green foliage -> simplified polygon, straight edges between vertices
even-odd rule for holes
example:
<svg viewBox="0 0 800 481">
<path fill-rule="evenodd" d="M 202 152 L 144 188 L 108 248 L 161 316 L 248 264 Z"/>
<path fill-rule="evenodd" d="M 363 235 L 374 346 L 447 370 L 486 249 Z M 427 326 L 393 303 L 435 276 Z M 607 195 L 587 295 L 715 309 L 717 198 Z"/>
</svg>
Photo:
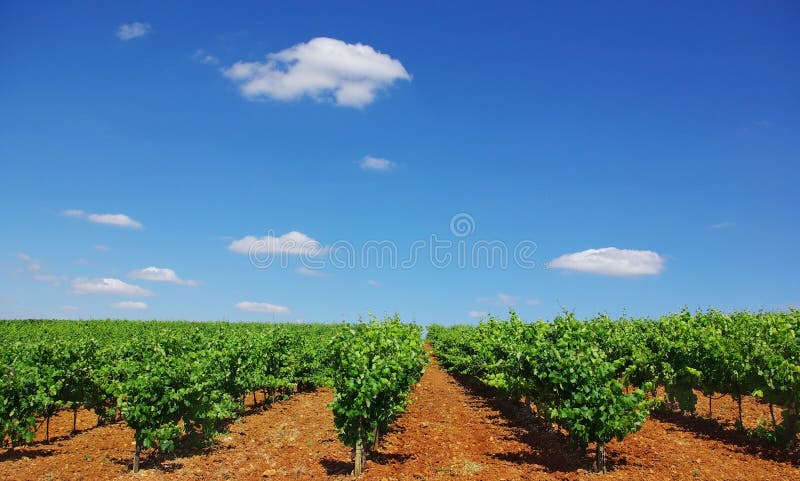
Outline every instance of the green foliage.
<svg viewBox="0 0 800 481">
<path fill-rule="evenodd" d="M 0 321 L 0 413 L 0 444 L 18 445 L 33 440 L 37 419 L 53 415 L 61 407 L 82 407 L 95 410 L 99 416 L 119 417 L 133 429 L 137 446 L 170 453 L 184 432 L 198 433 L 209 441 L 225 423 L 238 415 L 244 395 L 260 390 L 287 395 L 301 385 L 307 388 L 330 382 L 332 374 L 325 362 L 328 344 L 336 326 L 167 322 L 96 321 L 88 322 L 34 321 Z"/>
<path fill-rule="evenodd" d="M 567 429 L 573 442 L 582 445 L 592 442 L 602 443 L 638 430 L 652 408 L 663 405 L 663 400 L 654 397 L 657 386 L 664 386 L 667 401 L 686 411 L 694 412 L 697 400 L 695 389 L 707 394 L 726 393 L 735 398 L 753 392 L 783 408 L 783 424 L 772 429 L 772 435 L 790 445 L 796 442 L 798 407 L 800 403 L 800 311 L 723 314 L 716 310 L 694 313 L 684 310 L 655 320 L 621 319 L 614 321 L 602 315 L 582 323 L 568 312 L 549 323 L 524 323 L 513 313 L 507 321 L 490 319 L 476 326 L 428 327 L 428 337 L 441 363 L 449 370 L 473 377 L 507 395 L 532 401 L 542 417 Z M 763 438 L 767 425 L 757 428 Z"/>
<path fill-rule="evenodd" d="M 337 374 L 333 382 L 335 393 L 334 400 L 330 405 L 334 415 L 334 422 L 341 441 L 352 448 L 369 447 L 375 442 L 375 434 L 386 430 L 397 414 L 404 410 L 411 390 L 421 377 L 426 361 L 421 338 L 421 329 L 416 325 L 403 324 L 396 315 L 382 321 L 372 320 L 355 324 L 344 324 L 331 342 L 330 354 L 331 366 Z"/>
</svg>

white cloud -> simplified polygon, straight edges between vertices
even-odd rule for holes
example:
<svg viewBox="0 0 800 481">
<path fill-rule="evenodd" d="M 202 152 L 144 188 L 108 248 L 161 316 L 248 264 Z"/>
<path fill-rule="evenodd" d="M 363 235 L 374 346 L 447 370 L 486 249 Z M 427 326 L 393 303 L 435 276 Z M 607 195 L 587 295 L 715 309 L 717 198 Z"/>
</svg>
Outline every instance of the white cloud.
<svg viewBox="0 0 800 481">
<path fill-rule="evenodd" d="M 138 229 L 142 228 L 142 224 L 123 214 L 103 214 L 87 213 L 81 210 L 72 209 L 64 211 L 65 216 L 85 219 L 91 222 L 95 223 L 111 225 L 121 227 Z"/>
<path fill-rule="evenodd" d="M 663 270 L 665 259 L 657 253 L 649 250 L 638 250 L 620 249 L 613 247 L 593 249 L 563 255 L 551 261 L 548 266 L 553 268 L 613 276 L 628 276 L 651 275 L 659 274 Z"/>
<path fill-rule="evenodd" d="M 736 223 L 731 221 L 725 221 L 714 224 L 712 224 L 709 228 L 717 230 L 721 229 L 736 227 Z"/>
<path fill-rule="evenodd" d="M 129 284 L 121 280 L 113 278 L 98 278 L 94 279 L 82 278 L 77 278 L 72 281 L 72 294 L 107 294 L 127 296 L 143 297 L 152 295 L 152 292 L 148 290 L 135 285 Z"/>
<path fill-rule="evenodd" d="M 125 41 L 144 36 L 150 34 L 152 29 L 149 23 L 133 22 L 134 23 L 124 24 L 119 27 L 116 34 L 118 38 Z"/>
<path fill-rule="evenodd" d="M 312 256 L 322 255 L 328 252 L 329 248 L 312 238 L 298 231 L 292 231 L 283 235 L 276 237 L 270 234 L 260 238 L 252 236 L 247 236 L 241 239 L 232 241 L 227 248 L 233 252 L 244 254 L 288 254 Z"/>
<path fill-rule="evenodd" d="M 528 299 L 524 302 L 528 305 L 531 306 L 535 306 L 541 303 L 539 302 L 541 301 L 534 299 Z"/>
<path fill-rule="evenodd" d="M 360 108 L 373 102 L 378 91 L 388 87 L 398 80 L 410 80 L 411 76 L 399 61 L 377 51 L 372 46 L 361 44 L 349 44 L 337 39 L 318 37 L 306 43 L 301 43 L 276 53 L 269 53 L 264 62 L 238 62 L 222 71 L 223 75 L 237 83 L 241 92 L 246 98 L 254 100 L 268 98 L 286 101 L 309 97 L 319 101 L 331 100 L 340 106 Z"/>
<path fill-rule="evenodd" d="M 362 170 L 369 171 L 380 171 L 385 172 L 390 170 L 396 166 L 396 163 L 386 159 L 374 157 L 368 155 L 363 157 L 360 163 Z"/>
<path fill-rule="evenodd" d="M 122 301 L 116 302 L 111 304 L 111 307 L 116 309 L 137 310 L 145 310 L 149 307 L 146 303 L 137 301 Z"/>
<path fill-rule="evenodd" d="M 261 302 L 255 302 L 243 301 L 234 305 L 234 307 L 240 310 L 246 311 L 263 313 L 281 315 L 287 315 L 291 313 L 290 309 L 288 307 L 284 306 Z"/>
<path fill-rule="evenodd" d="M 219 63 L 219 59 L 215 56 L 207 52 L 202 49 L 197 49 L 192 57 L 197 61 L 207 65 L 215 65 Z"/>
<path fill-rule="evenodd" d="M 123 214 L 90 214 L 87 218 L 90 222 L 113 225 L 121 227 L 133 228 L 138 229 L 142 227 L 140 223 Z"/>
<path fill-rule="evenodd" d="M 471 310 L 468 313 L 469 317 L 474 318 L 482 318 L 487 317 L 489 313 L 487 311 L 483 311 Z"/>
<path fill-rule="evenodd" d="M 199 281 L 181 279 L 173 269 L 166 268 L 151 267 L 135 270 L 128 274 L 128 277 L 137 279 L 160 282 L 169 282 L 182 285 L 191 286 L 195 286 L 199 285 Z"/>
<path fill-rule="evenodd" d="M 376 287 L 380 286 L 380 284 L 378 281 L 372 280 L 368 280 L 367 283 L 369 286 Z"/>
<path fill-rule="evenodd" d="M 107 252 L 111 250 L 112 249 L 108 246 L 100 244 L 96 244 L 98 245 L 94 245 L 94 249 L 103 252 Z"/>
<path fill-rule="evenodd" d="M 72 305 L 63 305 L 62 307 L 61 305 L 61 310 L 66 311 L 70 311 L 72 312 L 80 310 L 80 307 Z"/>
<path fill-rule="evenodd" d="M 304 276 L 324 278 L 331 277 L 331 274 L 318 270 L 305 267 L 300 267 L 295 270 L 296 273 Z"/>
<path fill-rule="evenodd" d="M 478 302 L 482 303 L 491 304 L 507 307 L 513 306 L 519 302 L 521 298 L 518 296 L 514 296 L 502 293 L 495 296 L 489 297 L 483 297 L 478 299 Z"/>
</svg>

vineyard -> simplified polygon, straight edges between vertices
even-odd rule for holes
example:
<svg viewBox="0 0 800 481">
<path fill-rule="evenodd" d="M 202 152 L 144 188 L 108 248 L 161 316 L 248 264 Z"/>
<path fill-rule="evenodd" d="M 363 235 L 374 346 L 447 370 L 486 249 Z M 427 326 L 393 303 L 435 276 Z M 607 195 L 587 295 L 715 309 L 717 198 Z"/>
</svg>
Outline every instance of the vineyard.
<svg viewBox="0 0 800 481">
<path fill-rule="evenodd" d="M 371 479 L 438 479 L 444 476 L 480 479 L 554 479 L 584 476 L 585 471 L 608 471 L 607 477 L 652 477 L 666 469 L 669 479 L 715 478 L 726 468 L 746 479 L 784 479 L 798 475 L 797 411 L 800 400 L 800 312 L 727 313 L 712 311 L 682 312 L 653 320 L 595 318 L 583 321 L 568 312 L 550 322 L 524 322 L 512 313 L 508 320 L 490 319 L 475 326 L 429 326 L 426 333 L 433 359 L 423 349 L 423 330 L 396 317 L 341 325 L 98 321 L 0 321 L 0 479 L 86 479 L 127 476 L 136 470 L 154 479 L 284 479 L 342 478 L 354 474 Z M 692 443 L 670 454 L 625 453 L 626 446 L 638 446 L 651 437 L 666 445 L 664 426 L 702 426 L 703 432 L 685 434 Z M 705 472 L 696 466 L 682 476 L 675 464 L 686 457 L 720 463 Z M 98 444 L 118 439 L 111 451 L 94 464 Z"/>
<path fill-rule="evenodd" d="M 612 439 L 620 440 L 641 428 L 651 410 L 666 402 L 668 406 L 692 413 L 697 409 L 697 389 L 708 399 L 710 413 L 713 398 L 720 394 L 733 396 L 739 407 L 737 427 L 743 429 L 741 404 L 745 395 L 757 396 L 769 403 L 771 418 L 762 433 L 791 450 L 796 444 L 798 405 L 800 401 L 800 312 L 752 314 L 745 312 L 728 315 L 715 311 L 693 314 L 686 311 L 656 321 L 623 319 L 615 321 L 603 316 L 582 323 L 569 313 L 549 323 L 523 323 L 515 314 L 507 321 L 490 320 L 475 327 L 431 327 L 428 336 L 444 366 L 463 375 L 471 376 L 509 396 L 535 406 L 535 411 L 545 422 L 566 430 L 572 443 L 584 451 L 590 442 L 596 444 L 595 469 L 605 472 L 604 445 Z M 782 423 L 775 421 L 774 404 L 781 405 Z M 664 399 L 656 395 L 659 385 L 666 392 Z"/>
</svg>

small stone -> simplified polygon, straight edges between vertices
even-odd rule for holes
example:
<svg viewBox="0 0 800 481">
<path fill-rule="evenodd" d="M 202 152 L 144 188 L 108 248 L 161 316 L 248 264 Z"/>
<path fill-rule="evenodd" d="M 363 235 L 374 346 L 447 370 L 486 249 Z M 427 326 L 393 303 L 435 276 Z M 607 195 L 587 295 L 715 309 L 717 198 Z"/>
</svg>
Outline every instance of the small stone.
<svg viewBox="0 0 800 481">
<path fill-rule="evenodd" d="M 276 475 L 277 474 L 277 470 L 275 469 L 267 469 L 262 473 L 262 477 L 271 477 Z"/>
</svg>

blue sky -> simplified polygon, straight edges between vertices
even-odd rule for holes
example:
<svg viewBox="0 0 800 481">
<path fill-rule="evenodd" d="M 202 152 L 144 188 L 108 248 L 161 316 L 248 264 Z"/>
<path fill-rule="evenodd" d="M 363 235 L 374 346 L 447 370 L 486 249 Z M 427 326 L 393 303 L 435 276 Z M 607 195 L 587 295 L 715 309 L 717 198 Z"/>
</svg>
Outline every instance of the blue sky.
<svg viewBox="0 0 800 481">
<path fill-rule="evenodd" d="M 795 2 L 673 2 L 657 6 L 639 2 L 399 3 L 238 2 L 234 6 L 213 2 L 97 2 L 3 2 L 0 9 L 0 160 L 2 168 L 0 259 L 0 317 L 194 319 L 335 321 L 391 312 L 421 323 L 473 322 L 488 312 L 503 314 L 512 306 L 526 319 L 551 318 L 564 307 L 581 314 L 656 315 L 682 308 L 771 309 L 800 305 L 798 194 L 800 167 L 800 9 Z M 509 256 L 507 266 L 436 264 L 425 250 L 412 265 L 394 267 L 370 261 L 344 268 L 332 261 L 339 252 L 365 253 L 370 245 L 393 245 L 402 261 L 416 243 L 431 244 L 450 241 L 453 259 L 484 241 L 503 246 Z M 524 265 L 512 258 L 515 246 L 536 244 Z M 278 260 L 265 269 L 254 266 L 266 257 Z"/>
</svg>

